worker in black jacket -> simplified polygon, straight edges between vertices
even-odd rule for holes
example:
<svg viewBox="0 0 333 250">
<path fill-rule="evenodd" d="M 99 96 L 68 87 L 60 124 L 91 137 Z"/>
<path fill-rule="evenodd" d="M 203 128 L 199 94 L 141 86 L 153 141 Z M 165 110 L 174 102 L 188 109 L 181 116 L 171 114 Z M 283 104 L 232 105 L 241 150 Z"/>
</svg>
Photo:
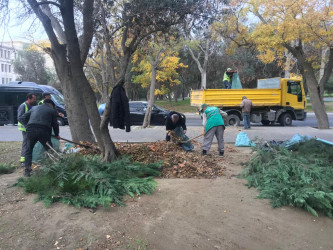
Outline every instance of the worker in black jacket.
<svg viewBox="0 0 333 250">
<path fill-rule="evenodd" d="M 165 122 L 167 134 L 166 135 L 166 141 L 170 141 L 170 131 L 172 131 L 176 129 L 177 127 L 181 127 L 183 129 L 184 135 L 186 132 L 186 127 L 185 120 L 182 116 L 182 115 L 174 111 L 171 111 L 168 115 L 166 119 L 166 124 Z"/>
<path fill-rule="evenodd" d="M 129 101 L 126 95 L 125 89 L 120 85 L 118 85 L 113 88 L 111 95 L 111 109 L 110 126 L 114 126 L 112 127 L 115 128 L 125 129 L 125 125 L 126 127 L 126 132 L 130 132 L 130 116 L 129 105 Z"/>
<path fill-rule="evenodd" d="M 35 144 L 39 141 L 43 146 L 46 151 L 50 148 L 46 145 L 47 141 L 51 147 L 52 145 L 51 138 L 52 128 L 56 138 L 60 140 L 59 133 L 59 126 L 57 122 L 57 113 L 55 109 L 54 110 L 55 105 L 52 100 L 44 100 L 43 105 L 35 106 L 30 110 L 19 118 L 19 122 L 20 122 L 26 127 L 27 131 L 27 149 L 25 153 L 25 170 L 24 174 L 25 178 L 30 176 L 32 161 L 32 154 Z"/>
</svg>

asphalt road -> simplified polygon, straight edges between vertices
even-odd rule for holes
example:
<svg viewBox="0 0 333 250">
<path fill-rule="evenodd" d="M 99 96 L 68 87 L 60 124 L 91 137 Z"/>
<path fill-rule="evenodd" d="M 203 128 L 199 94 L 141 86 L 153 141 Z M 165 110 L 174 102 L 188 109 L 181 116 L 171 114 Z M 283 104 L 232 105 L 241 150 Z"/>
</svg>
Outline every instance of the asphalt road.
<svg viewBox="0 0 333 250">
<path fill-rule="evenodd" d="M 243 126 L 233 127 L 227 127 L 225 133 L 225 142 L 235 142 L 238 132 L 245 131 L 251 140 L 259 139 L 268 140 L 287 140 L 297 133 L 303 135 L 308 135 L 328 140 L 333 142 L 333 112 L 330 115 L 330 119 L 331 129 L 321 130 L 315 128 L 316 121 L 314 115 L 310 114 L 307 122 L 312 125 L 305 126 L 302 122 L 295 122 L 291 127 L 282 127 L 278 125 L 270 126 L 264 126 L 257 124 L 252 124 L 252 128 L 248 130 L 243 130 Z M 158 126 L 144 129 L 139 126 L 132 126 L 130 134 L 122 130 L 109 127 L 111 138 L 116 142 L 152 142 L 166 139 L 165 138 L 165 126 Z M 193 138 L 199 135 L 201 135 L 203 130 L 200 117 L 193 114 L 187 114 L 187 134 L 189 138 Z M 0 129 L 0 141 L 22 141 L 22 134 L 17 128 L 17 126 L 2 126 Z M 71 134 L 68 126 L 60 127 L 60 136 L 71 140 Z M 202 136 L 196 140 L 200 143 L 202 140 Z"/>
<path fill-rule="evenodd" d="M 293 122 L 292 126 L 303 127 L 317 127 L 317 120 L 314 114 L 315 113 L 308 113 L 307 115 L 307 119 L 304 121 L 293 121 Z M 202 121 L 199 115 L 191 114 L 186 114 L 186 124 L 189 126 L 202 126 Z M 330 126 L 333 126 L 333 113 L 328 113 L 329 120 Z M 256 124 L 252 124 L 255 126 L 262 126 L 261 122 Z M 273 126 L 280 126 L 280 124 L 277 124 Z M 242 121 L 241 124 L 242 125 L 243 125 Z"/>
</svg>

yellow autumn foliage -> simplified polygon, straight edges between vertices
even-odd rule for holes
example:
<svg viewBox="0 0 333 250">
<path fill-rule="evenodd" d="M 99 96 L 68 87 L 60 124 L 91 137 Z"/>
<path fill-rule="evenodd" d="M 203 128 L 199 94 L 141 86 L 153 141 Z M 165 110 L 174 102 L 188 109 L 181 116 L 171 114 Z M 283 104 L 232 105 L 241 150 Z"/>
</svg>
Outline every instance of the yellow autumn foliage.
<svg viewBox="0 0 333 250">
<path fill-rule="evenodd" d="M 319 50 L 324 47 L 333 47 L 333 5 L 332 1 L 322 0 L 278 0 L 248 0 L 243 2 L 238 1 L 238 11 L 213 24 L 215 34 L 229 38 L 231 42 L 227 50 L 230 54 L 237 46 L 255 46 L 260 53 L 259 58 L 265 63 L 276 61 L 282 65 L 285 61 L 286 45 L 297 41 L 301 41 L 303 45 Z M 309 57 L 307 54 L 307 59 L 315 69 L 320 66 L 318 60 L 320 54 L 309 50 Z M 252 24 L 249 23 L 252 19 Z"/>
<path fill-rule="evenodd" d="M 333 29 L 332 25 L 333 17 L 332 7 L 328 1 L 320 0 L 281 0 L 277 1 L 273 0 L 248 0 L 249 9 L 254 13 L 260 14 L 262 20 L 249 35 L 261 54 L 260 59 L 267 63 L 277 59 L 282 60 L 284 56 L 285 45 L 290 44 L 295 41 L 299 41 L 317 49 L 324 47 L 331 47 L 333 44 Z M 314 64 L 318 57 L 315 52 L 307 56 L 307 60 L 313 63 L 314 68 L 320 66 Z"/>
<path fill-rule="evenodd" d="M 164 51 L 166 52 L 161 53 L 160 58 L 160 63 L 157 71 L 156 80 L 159 85 L 155 90 L 155 95 L 167 93 L 170 86 L 177 85 L 181 83 L 178 79 L 177 69 L 182 68 L 188 67 L 182 63 L 179 63 L 180 59 L 177 52 L 169 50 Z M 148 88 L 151 82 L 152 73 L 151 75 L 152 67 L 150 63 L 148 55 L 137 50 L 132 59 L 133 64 L 132 71 L 138 72 L 139 74 L 133 77 L 133 82 L 140 84 L 144 88 Z"/>
</svg>

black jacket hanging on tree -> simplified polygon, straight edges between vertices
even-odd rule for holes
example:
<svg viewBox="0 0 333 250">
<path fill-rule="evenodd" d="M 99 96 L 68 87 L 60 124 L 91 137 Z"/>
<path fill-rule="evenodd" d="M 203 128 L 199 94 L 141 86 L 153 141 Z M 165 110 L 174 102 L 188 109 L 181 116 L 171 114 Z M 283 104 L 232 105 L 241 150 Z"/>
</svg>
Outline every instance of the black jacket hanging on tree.
<svg viewBox="0 0 333 250">
<path fill-rule="evenodd" d="M 125 125 L 126 127 L 126 132 L 130 132 L 130 119 L 129 102 L 124 89 L 122 86 L 118 85 L 118 86 L 114 87 L 111 94 L 111 117 L 110 126 L 114 126 L 112 127 L 115 128 L 125 129 Z"/>
</svg>

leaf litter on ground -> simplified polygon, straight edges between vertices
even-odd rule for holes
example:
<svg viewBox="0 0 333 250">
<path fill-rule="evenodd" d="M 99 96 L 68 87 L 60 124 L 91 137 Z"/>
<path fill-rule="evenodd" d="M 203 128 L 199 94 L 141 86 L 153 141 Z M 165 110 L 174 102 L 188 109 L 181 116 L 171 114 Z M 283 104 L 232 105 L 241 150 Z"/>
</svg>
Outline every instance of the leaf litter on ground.
<svg viewBox="0 0 333 250">
<path fill-rule="evenodd" d="M 132 162 L 138 162 L 147 164 L 155 162 L 161 162 L 161 178 L 215 178 L 223 175 L 225 159 L 218 157 L 217 152 L 212 151 L 210 155 L 202 156 L 200 151 L 187 152 L 180 147 L 177 143 L 162 141 L 157 142 L 141 143 L 116 143 L 117 150 L 119 151 L 120 155 L 125 155 L 129 156 Z M 97 145 L 93 144 L 89 144 L 90 148 L 85 148 L 81 147 L 79 153 L 85 155 L 93 155 L 100 154 L 100 151 Z M 227 151 L 232 149 L 227 148 Z"/>
</svg>

